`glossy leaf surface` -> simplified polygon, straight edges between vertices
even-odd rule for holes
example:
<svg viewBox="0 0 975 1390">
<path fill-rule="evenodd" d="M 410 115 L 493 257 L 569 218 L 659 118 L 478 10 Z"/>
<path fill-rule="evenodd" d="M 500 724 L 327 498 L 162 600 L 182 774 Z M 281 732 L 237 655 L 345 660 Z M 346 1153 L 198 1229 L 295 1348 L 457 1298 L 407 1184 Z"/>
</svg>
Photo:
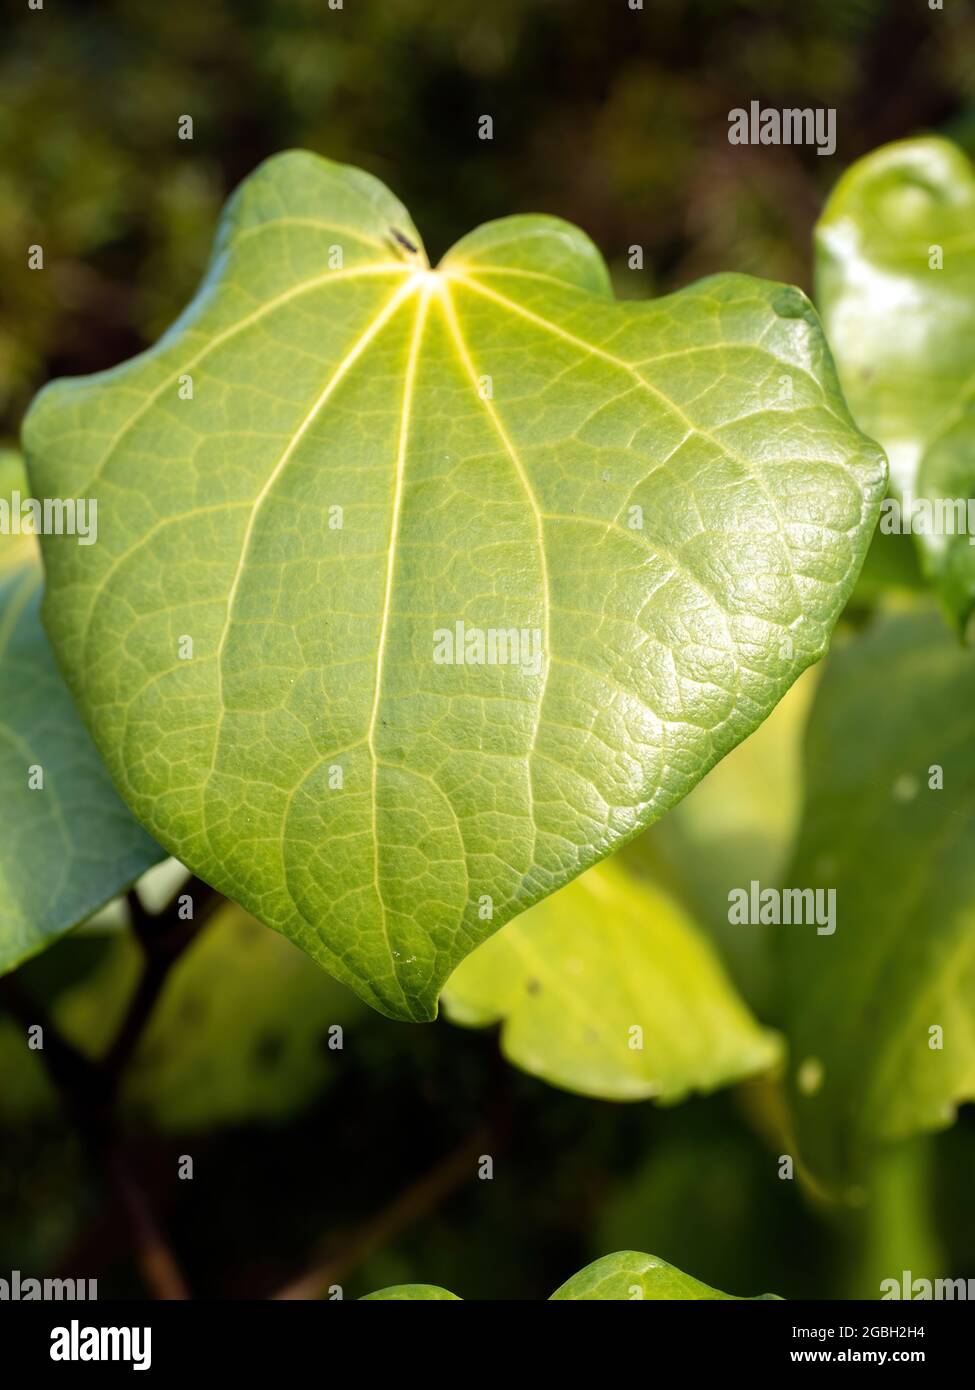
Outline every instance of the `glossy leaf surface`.
<svg viewBox="0 0 975 1390">
<path fill-rule="evenodd" d="M 893 491 L 905 505 L 900 520 L 913 508 L 912 532 L 926 566 L 956 622 L 964 628 L 975 601 L 975 447 L 975 170 L 965 154 L 946 140 L 925 138 L 891 144 L 861 159 L 840 180 L 817 227 L 818 297 L 847 398 L 861 427 L 880 442 L 889 455 Z"/>
<path fill-rule="evenodd" d="M 99 544 L 87 548 L 46 538 L 48 631 L 98 745 L 136 814 L 168 850 L 394 1017 L 428 1019 L 454 966 L 494 930 L 614 850 L 682 797 L 718 759 L 761 722 L 799 673 L 821 655 L 858 572 L 885 485 L 885 461 L 849 420 L 815 313 L 798 290 L 737 275 L 717 276 L 654 303 L 615 303 L 600 254 L 580 231 L 553 218 L 520 216 L 485 225 L 458 243 L 432 273 L 406 209 L 369 175 L 295 152 L 265 163 L 231 199 L 200 294 L 153 350 L 110 372 L 48 387 L 31 410 L 24 433 L 34 488 L 44 494 L 98 496 Z"/>
</svg>

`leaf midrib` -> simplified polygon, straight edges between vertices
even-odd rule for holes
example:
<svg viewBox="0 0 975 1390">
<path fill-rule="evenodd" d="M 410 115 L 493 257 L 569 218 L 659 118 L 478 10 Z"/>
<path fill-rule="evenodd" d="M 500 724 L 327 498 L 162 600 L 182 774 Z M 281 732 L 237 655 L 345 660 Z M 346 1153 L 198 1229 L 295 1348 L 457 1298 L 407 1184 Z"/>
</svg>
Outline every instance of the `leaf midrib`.
<svg viewBox="0 0 975 1390">
<path fill-rule="evenodd" d="M 381 885 L 378 822 L 378 755 L 375 743 L 375 733 L 382 690 L 384 666 L 393 589 L 409 436 L 417 366 L 433 281 L 424 276 L 419 292 L 418 305 L 410 342 L 405 375 L 395 467 L 394 491 L 387 556 L 387 566 L 377 654 L 373 702 L 366 737 L 371 760 L 371 815 L 373 850 L 373 883 L 380 909 L 383 937 L 395 981 L 403 1003 L 407 1002 L 397 968 L 387 923 L 387 909 Z M 387 320 L 410 291 L 414 281 L 409 281 L 391 304 Z M 376 333 L 383 326 L 377 321 Z"/>
<path fill-rule="evenodd" d="M 788 529 L 776 499 L 752 466 L 727 443 L 693 421 L 687 413 L 627 361 L 575 335 L 450 267 L 441 272 L 417 271 L 398 261 L 327 273 L 293 287 L 213 337 L 187 362 L 165 378 L 112 438 L 91 481 L 101 475 L 122 440 L 169 385 L 228 340 L 294 298 L 323 285 L 366 275 L 397 273 L 405 278 L 337 367 L 282 452 L 251 505 L 237 565 L 228 593 L 226 614 L 217 647 L 218 718 L 211 763 L 201 787 L 204 831 L 212 856 L 216 857 L 207 817 L 206 790 L 217 768 L 224 713 L 223 659 L 238 594 L 262 506 L 334 390 L 397 311 L 414 292 L 419 296 L 403 400 L 384 595 L 372 706 L 366 737 L 372 764 L 372 818 L 375 888 L 382 915 L 383 934 L 397 986 L 403 993 L 389 937 L 386 908 L 380 884 L 377 787 L 379 762 L 375 741 L 394 588 L 397 542 L 404 490 L 411 402 L 424 325 L 434 285 L 460 362 L 515 469 L 533 513 L 542 580 L 545 666 L 528 757 L 536 753 L 545 693 L 552 662 L 550 638 L 551 600 L 543 514 L 526 470 L 497 411 L 477 388 L 476 370 L 461 329 L 449 287 L 452 281 L 496 302 L 502 308 L 573 344 L 585 357 L 602 359 L 628 374 L 683 424 L 686 438 L 696 435 L 708 440 L 722 455 L 734 460 L 759 489 L 780 524 L 779 545 L 795 592 L 795 574 L 785 541 Z M 529 789 L 534 862 L 538 836 L 530 772 Z M 105 584 L 97 587 L 88 611 L 88 628 L 96 606 Z M 659 550 L 660 558 L 673 566 L 674 556 Z"/>
</svg>

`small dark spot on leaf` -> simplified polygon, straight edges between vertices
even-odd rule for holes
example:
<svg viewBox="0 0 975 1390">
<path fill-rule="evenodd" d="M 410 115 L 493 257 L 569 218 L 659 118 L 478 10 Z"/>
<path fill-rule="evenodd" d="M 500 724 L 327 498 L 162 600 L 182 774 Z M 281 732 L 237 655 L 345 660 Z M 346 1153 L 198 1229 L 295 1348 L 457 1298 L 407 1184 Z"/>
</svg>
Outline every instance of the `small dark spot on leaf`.
<svg viewBox="0 0 975 1390">
<path fill-rule="evenodd" d="M 526 981 L 526 990 L 531 995 L 536 995 L 540 993 L 542 987 L 540 982 L 537 979 L 531 978 Z"/>
<path fill-rule="evenodd" d="M 412 254 L 418 253 L 418 247 L 402 232 L 398 228 L 392 227 L 390 231 L 392 237 L 396 243 L 407 250 Z"/>
<path fill-rule="evenodd" d="M 254 1058 L 258 1066 L 263 1069 L 270 1069 L 274 1067 L 284 1054 L 284 1040 L 280 1035 L 268 1034 L 258 1040 L 254 1050 Z"/>
</svg>

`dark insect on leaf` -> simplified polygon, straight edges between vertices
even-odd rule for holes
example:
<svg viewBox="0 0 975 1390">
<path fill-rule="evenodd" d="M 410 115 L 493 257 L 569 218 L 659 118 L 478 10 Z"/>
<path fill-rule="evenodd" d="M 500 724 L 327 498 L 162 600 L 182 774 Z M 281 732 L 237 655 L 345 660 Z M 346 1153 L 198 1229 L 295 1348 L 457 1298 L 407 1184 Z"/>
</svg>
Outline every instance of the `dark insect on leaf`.
<svg viewBox="0 0 975 1390">
<path fill-rule="evenodd" d="M 412 254 L 417 254 L 419 249 L 407 236 L 394 226 L 391 230 L 391 234 L 394 240 Z"/>
</svg>

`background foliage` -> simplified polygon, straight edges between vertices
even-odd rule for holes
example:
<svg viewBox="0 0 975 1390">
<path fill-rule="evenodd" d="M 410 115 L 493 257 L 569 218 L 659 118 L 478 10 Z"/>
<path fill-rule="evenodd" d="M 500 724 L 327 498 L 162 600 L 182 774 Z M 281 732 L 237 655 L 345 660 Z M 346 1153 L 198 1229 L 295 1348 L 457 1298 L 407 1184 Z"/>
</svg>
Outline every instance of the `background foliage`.
<svg viewBox="0 0 975 1390">
<path fill-rule="evenodd" d="M 498 0 L 497 4 L 354 0 L 331 12 L 319 0 L 83 3 L 15 16 L 0 61 L 5 110 L 0 124 L 1 440 L 13 441 L 29 397 L 49 377 L 109 367 L 149 344 L 193 293 L 226 192 L 266 154 L 299 145 L 372 170 L 408 204 L 434 256 L 483 219 L 518 211 L 551 211 L 585 227 L 608 257 L 621 295 L 650 296 L 716 270 L 741 270 L 811 286 L 811 227 L 841 169 L 879 143 L 933 129 L 975 150 L 975 15 L 959 3 L 936 15 L 907 1 L 649 0 L 643 15 L 618 0 Z M 930 1277 L 972 1273 L 975 1221 L 965 1196 L 975 1152 L 970 1108 L 950 1131 L 895 1147 L 873 1168 L 859 1207 L 822 1205 L 776 1177 L 782 1097 L 768 1080 L 667 1108 L 584 1099 L 522 1074 L 501 1058 L 496 1031 L 394 1024 L 365 1010 L 289 947 L 237 918 L 217 921 L 180 965 L 124 1098 L 127 1150 L 199 1295 L 267 1295 L 306 1266 L 319 1233 L 351 1296 L 407 1281 L 436 1283 L 471 1298 L 546 1298 L 573 1272 L 610 1250 L 648 1250 L 721 1290 L 814 1297 L 875 1294 L 879 1279 L 906 1267 Z M 779 1023 L 761 939 L 728 939 L 723 883 L 772 876 L 789 858 L 798 814 L 799 739 L 814 673 L 764 728 L 627 854 L 632 867 L 662 879 L 708 924 L 730 974 L 761 1017 Z M 0 1036 L 0 1269 L 97 1275 L 102 1295 L 143 1293 L 107 1175 L 90 1171 L 38 1072 L 4 1023 Z M 23 969 L 24 982 L 82 1046 L 98 1046 L 133 975 L 117 937 L 89 932 L 72 936 Z M 771 106 L 836 106 L 839 141 L 831 160 L 802 149 L 728 146 L 727 111 L 754 99 Z M 494 1181 L 468 1180 L 480 1152 L 495 1154 Z M 172 1183 L 177 1155 L 195 1156 L 194 1182 Z M 24 246 L 44 244 L 45 274 L 25 270 Z M 344 1023 L 345 1050 L 329 1052 L 324 1020 Z M 476 117 L 494 114 L 494 143 L 475 140 Z M 193 114 L 194 142 L 176 140 L 180 114 Z M 627 248 L 644 247 L 645 270 L 626 270 Z"/>
</svg>

